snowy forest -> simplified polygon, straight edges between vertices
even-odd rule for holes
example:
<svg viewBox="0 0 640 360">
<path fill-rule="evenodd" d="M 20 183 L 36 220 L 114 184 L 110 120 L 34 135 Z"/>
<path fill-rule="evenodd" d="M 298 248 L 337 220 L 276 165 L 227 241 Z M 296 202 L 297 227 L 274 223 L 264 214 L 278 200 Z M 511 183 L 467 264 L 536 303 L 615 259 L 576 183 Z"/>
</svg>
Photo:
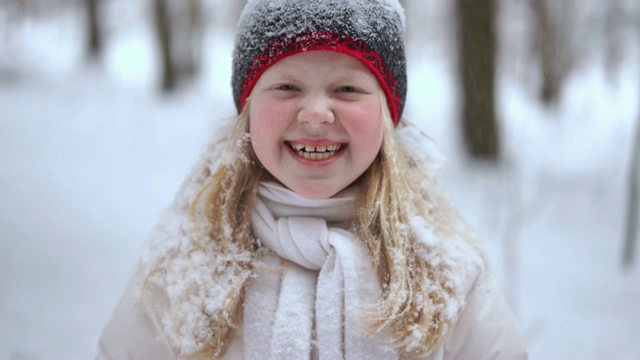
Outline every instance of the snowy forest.
<svg viewBox="0 0 640 360">
<path fill-rule="evenodd" d="M 640 272 L 637 233 L 640 214 L 640 0 L 405 0 L 409 87 L 404 117 L 426 135 L 424 145 L 446 191 L 485 245 L 503 290 L 525 334 L 531 359 L 640 359 Z M 211 134 L 236 115 L 230 85 L 234 27 L 245 0 L 0 0 L 0 359 L 19 360 L 94 359 L 97 340 L 137 262 L 142 244 L 164 208 L 168 205 Z"/>
</svg>

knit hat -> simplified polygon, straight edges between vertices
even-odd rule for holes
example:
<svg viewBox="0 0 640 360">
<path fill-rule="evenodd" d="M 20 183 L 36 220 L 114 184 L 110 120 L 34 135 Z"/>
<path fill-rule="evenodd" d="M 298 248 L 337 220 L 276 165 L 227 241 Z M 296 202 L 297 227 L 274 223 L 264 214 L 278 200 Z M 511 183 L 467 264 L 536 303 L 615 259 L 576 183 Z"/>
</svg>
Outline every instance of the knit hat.
<svg viewBox="0 0 640 360">
<path fill-rule="evenodd" d="M 365 65 L 377 79 L 386 95 L 390 111 L 394 124 L 398 123 L 403 110 L 407 89 L 406 62 L 404 46 L 404 12 L 398 0 L 249 0 L 241 15 L 238 25 L 233 56 L 232 89 L 237 108 L 240 112 L 258 79 L 267 68 L 284 58 L 304 51 L 321 50 L 335 51 L 354 57 Z"/>
</svg>

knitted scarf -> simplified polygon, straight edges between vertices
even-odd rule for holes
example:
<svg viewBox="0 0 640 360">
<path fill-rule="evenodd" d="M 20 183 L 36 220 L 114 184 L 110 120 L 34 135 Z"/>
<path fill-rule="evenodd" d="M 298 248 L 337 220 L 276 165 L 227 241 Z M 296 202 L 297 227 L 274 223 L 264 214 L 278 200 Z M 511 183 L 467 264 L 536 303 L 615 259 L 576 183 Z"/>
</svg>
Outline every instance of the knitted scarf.
<svg viewBox="0 0 640 360">
<path fill-rule="evenodd" d="M 303 359 L 307 358 L 332 359 L 396 359 L 397 355 L 369 334 L 364 312 L 381 298 L 379 285 L 365 247 L 347 228 L 356 214 L 355 189 L 347 189 L 331 199 L 317 200 L 307 199 L 275 183 L 261 183 L 252 217 L 252 229 L 257 239 L 281 258 L 267 252 L 262 253 L 259 259 L 264 266 L 251 281 L 245 294 L 244 323 L 244 353 L 246 359 Z"/>
</svg>

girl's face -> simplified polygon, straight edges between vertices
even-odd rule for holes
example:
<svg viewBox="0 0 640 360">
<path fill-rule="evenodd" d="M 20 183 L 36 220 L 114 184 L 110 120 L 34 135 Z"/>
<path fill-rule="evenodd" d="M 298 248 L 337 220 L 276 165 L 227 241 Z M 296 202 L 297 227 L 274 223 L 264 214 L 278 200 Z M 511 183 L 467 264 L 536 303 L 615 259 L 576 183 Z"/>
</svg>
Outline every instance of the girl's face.
<svg viewBox="0 0 640 360">
<path fill-rule="evenodd" d="M 262 74 L 251 93 L 249 105 L 250 133 L 254 150 L 262 165 L 285 186 L 306 198 L 319 199 L 331 197 L 349 185 L 365 171 L 376 157 L 381 146 L 383 134 L 383 123 L 381 91 L 378 81 L 362 63 L 352 57 L 332 51 L 309 51 L 289 56 L 270 67 Z"/>
</svg>

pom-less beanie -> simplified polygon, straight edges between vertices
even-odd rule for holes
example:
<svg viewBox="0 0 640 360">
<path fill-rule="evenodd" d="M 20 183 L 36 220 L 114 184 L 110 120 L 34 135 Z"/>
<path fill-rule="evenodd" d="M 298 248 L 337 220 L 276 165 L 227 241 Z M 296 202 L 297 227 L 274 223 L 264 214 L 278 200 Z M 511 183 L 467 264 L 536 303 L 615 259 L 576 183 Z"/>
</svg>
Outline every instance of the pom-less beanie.
<svg viewBox="0 0 640 360">
<path fill-rule="evenodd" d="M 285 57 L 305 51 L 322 50 L 336 51 L 353 57 L 360 61 L 374 74 L 385 93 L 394 124 L 398 123 L 403 109 L 407 91 L 406 60 L 404 46 L 404 12 L 398 0 L 249 0 L 242 13 L 238 25 L 233 56 L 232 88 L 237 110 L 241 111 L 255 84 L 266 69 Z"/>
</svg>

